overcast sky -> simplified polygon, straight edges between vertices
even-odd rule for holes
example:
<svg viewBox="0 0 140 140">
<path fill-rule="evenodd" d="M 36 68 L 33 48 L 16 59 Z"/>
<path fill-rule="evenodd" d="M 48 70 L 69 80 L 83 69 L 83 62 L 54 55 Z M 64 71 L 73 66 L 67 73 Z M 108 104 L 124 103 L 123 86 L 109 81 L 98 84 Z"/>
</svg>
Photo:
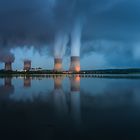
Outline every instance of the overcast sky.
<svg viewBox="0 0 140 140">
<path fill-rule="evenodd" d="M 140 8 L 140 0 L 134 0 L 132 1 L 128 0 L 0 0 L 0 60 L 2 55 L 3 54 L 10 55 L 13 53 L 15 56 L 14 69 L 21 69 L 23 66 L 23 59 L 31 59 L 34 67 L 41 67 L 50 69 L 53 68 L 54 47 L 55 37 L 57 33 L 61 31 L 66 33 L 69 36 L 73 29 L 74 25 L 77 21 L 82 25 L 81 42 L 81 68 L 84 69 L 105 68 L 118 67 L 140 67 Z M 64 68 L 68 69 L 69 65 L 70 55 L 70 40 L 66 46 L 66 51 L 64 55 Z M 4 67 L 1 60 L 0 68 Z"/>
</svg>

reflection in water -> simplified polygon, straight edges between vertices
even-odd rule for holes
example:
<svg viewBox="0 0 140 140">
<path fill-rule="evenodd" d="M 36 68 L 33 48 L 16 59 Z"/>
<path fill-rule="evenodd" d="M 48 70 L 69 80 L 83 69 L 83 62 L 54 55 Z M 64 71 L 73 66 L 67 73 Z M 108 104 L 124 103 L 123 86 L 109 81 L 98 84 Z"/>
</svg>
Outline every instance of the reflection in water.
<svg viewBox="0 0 140 140">
<path fill-rule="evenodd" d="M 46 139 L 50 136 L 52 140 L 55 137 L 61 139 L 61 135 L 66 140 L 69 136 L 70 139 L 77 138 L 75 139 L 86 137 L 87 138 L 92 136 L 92 139 L 114 139 L 113 135 L 117 135 L 116 139 L 134 139 L 133 135 L 140 139 L 139 131 L 133 131 L 140 129 L 140 92 L 139 79 L 116 79 L 80 78 L 77 74 L 77 76 L 66 78 L 60 76 L 56 76 L 47 78 L 25 78 L 21 80 L 21 78 L 10 78 L 0 79 L 1 86 L 0 87 L 0 124 L 2 124 L 0 127 L 0 132 L 4 131 L 10 133 L 12 129 L 15 135 L 20 134 L 26 136 L 32 136 L 31 139 Z M 23 86 L 23 82 L 26 83 L 25 86 Z M 15 133 L 19 131 L 21 133 Z"/>
<path fill-rule="evenodd" d="M 31 87 L 31 77 L 24 77 L 24 87 L 27 88 Z"/>
<path fill-rule="evenodd" d="M 62 83 L 63 77 L 54 77 L 54 90 L 53 94 L 54 100 L 55 113 L 57 113 L 57 115 L 62 116 L 63 114 L 63 116 L 67 115 L 68 111 L 68 108 L 66 100 L 66 95 L 63 90 L 62 85 Z"/>
<path fill-rule="evenodd" d="M 71 88 L 70 97 L 70 103 L 71 111 L 71 115 L 74 121 L 78 123 L 79 122 L 81 121 L 80 116 L 81 118 L 80 107 L 80 77 L 78 76 L 74 77 L 71 77 L 70 80 L 70 88 L 71 86 L 70 90 Z"/>
<path fill-rule="evenodd" d="M 10 94 L 14 93 L 14 86 L 12 84 L 12 78 L 10 77 L 5 77 L 4 80 L 4 85 L 1 85 L 0 88 L 0 97 L 5 98 L 8 98 Z M 1 99 L 2 98 L 0 98 L 0 99 Z"/>
</svg>

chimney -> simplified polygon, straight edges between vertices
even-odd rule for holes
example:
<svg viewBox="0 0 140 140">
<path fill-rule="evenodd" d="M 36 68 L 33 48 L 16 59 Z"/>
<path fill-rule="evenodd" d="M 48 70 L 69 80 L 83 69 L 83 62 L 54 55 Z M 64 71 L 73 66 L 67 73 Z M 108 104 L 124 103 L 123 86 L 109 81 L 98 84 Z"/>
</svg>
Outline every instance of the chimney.
<svg viewBox="0 0 140 140">
<path fill-rule="evenodd" d="M 12 62 L 5 62 L 5 71 L 12 71 Z"/>
<path fill-rule="evenodd" d="M 29 71 L 31 68 L 31 60 L 24 60 L 24 69 L 25 71 Z"/>
<path fill-rule="evenodd" d="M 55 58 L 54 61 L 54 70 L 57 71 L 62 71 L 62 59 L 60 58 Z"/>
<path fill-rule="evenodd" d="M 75 72 L 79 72 L 80 70 L 80 57 L 78 56 L 72 56 L 71 58 L 70 69 L 68 70 Z"/>
</svg>

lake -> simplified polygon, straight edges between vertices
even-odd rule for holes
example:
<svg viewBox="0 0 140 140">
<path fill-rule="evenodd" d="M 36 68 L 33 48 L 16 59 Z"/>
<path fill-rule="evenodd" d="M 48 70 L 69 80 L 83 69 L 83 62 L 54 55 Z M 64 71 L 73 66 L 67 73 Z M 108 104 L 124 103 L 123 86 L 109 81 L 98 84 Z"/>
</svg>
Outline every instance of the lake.
<svg viewBox="0 0 140 140">
<path fill-rule="evenodd" d="M 63 139 L 67 140 L 75 139 L 110 140 L 108 139 L 117 140 L 140 140 L 140 78 L 116 78 L 118 79 L 112 78 L 82 78 L 78 76 L 65 77 L 65 76 L 51 76 L 49 77 L 4 77 L 0 79 L 0 139 L 31 139 L 44 140 Z"/>
</svg>

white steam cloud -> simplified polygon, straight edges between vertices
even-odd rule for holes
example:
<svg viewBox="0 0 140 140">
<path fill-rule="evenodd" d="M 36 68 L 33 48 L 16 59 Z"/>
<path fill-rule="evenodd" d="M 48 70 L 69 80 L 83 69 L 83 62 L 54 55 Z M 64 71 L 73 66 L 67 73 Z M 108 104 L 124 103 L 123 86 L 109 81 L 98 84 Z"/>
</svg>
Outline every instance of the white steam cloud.
<svg viewBox="0 0 140 140">
<path fill-rule="evenodd" d="M 81 25 L 80 21 L 76 22 L 76 23 L 71 34 L 71 56 L 80 56 L 80 51 L 81 43 L 81 39 L 82 27 L 82 23 Z"/>
<path fill-rule="evenodd" d="M 64 55 L 66 50 L 67 42 L 68 44 L 68 39 L 69 39 L 67 34 L 63 32 L 58 32 L 60 33 L 57 33 L 55 37 L 54 52 L 54 57 L 57 58 L 62 58 Z"/>
</svg>

